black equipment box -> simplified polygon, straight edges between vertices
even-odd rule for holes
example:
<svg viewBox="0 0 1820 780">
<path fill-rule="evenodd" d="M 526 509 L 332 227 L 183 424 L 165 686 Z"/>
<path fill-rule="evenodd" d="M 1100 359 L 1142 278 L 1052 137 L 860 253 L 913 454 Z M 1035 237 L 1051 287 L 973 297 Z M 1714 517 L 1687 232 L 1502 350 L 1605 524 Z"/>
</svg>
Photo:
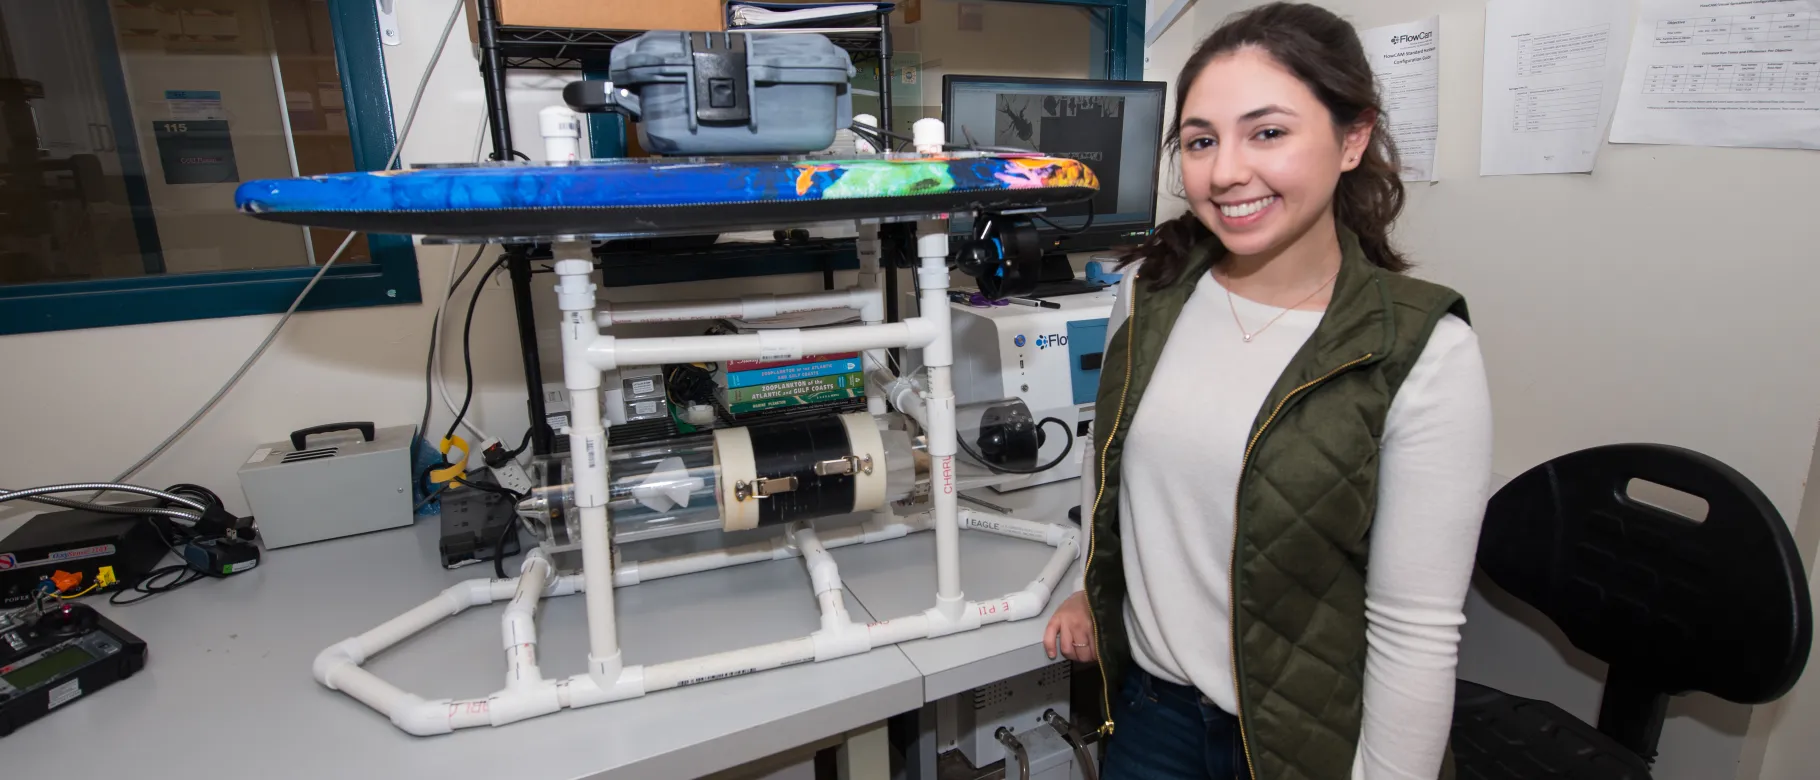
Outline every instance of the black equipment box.
<svg viewBox="0 0 1820 780">
<path fill-rule="evenodd" d="M 468 563 L 492 560 L 496 541 L 508 525 L 516 521 L 516 507 L 512 501 L 498 494 L 471 488 L 444 490 L 439 499 L 441 506 L 441 537 L 439 546 L 444 568 L 456 568 Z M 508 558 L 521 552 L 519 534 L 513 533 L 506 538 L 503 552 Z M 484 477 L 476 475 L 473 480 L 494 484 L 490 476 Z"/>
<path fill-rule="evenodd" d="M 29 604 L 39 584 L 57 570 L 84 575 L 78 590 L 94 584 L 97 571 L 104 566 L 111 566 L 119 583 L 93 592 L 104 592 L 129 585 L 151 570 L 169 550 L 154 523 L 163 521 L 152 516 L 108 514 L 84 510 L 67 510 L 35 516 L 0 541 L 0 608 Z M 158 500 L 128 503 L 124 506 L 156 507 Z"/>
<path fill-rule="evenodd" d="M 0 738 L 78 698 L 130 676 L 144 667 L 147 649 L 144 642 L 83 604 L 66 603 L 39 616 L 29 610 L 11 615 L 0 614 Z"/>
</svg>

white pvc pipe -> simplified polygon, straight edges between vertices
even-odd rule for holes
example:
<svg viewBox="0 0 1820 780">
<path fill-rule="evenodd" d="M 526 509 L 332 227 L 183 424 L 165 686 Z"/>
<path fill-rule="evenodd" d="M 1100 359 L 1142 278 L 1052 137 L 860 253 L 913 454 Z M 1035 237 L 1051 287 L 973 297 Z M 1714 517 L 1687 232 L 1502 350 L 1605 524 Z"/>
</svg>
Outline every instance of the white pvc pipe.
<svg viewBox="0 0 1820 780">
<path fill-rule="evenodd" d="M 532 685 L 543 680 L 537 661 L 536 645 L 537 641 L 534 617 L 538 601 L 542 596 L 553 568 L 540 550 L 532 550 L 525 559 L 514 596 L 501 615 L 502 638 L 507 656 L 506 688 L 511 689 Z"/>
<path fill-rule="evenodd" d="M 454 729 L 492 725 L 490 701 L 485 699 L 478 700 L 462 700 L 448 702 L 448 725 Z"/>
<path fill-rule="evenodd" d="M 823 629 L 807 637 L 653 666 L 615 666 L 611 684 L 600 686 L 595 664 L 588 672 L 562 681 L 532 680 L 509 686 L 483 700 L 426 700 L 393 686 L 359 666 L 366 658 L 446 617 L 473 606 L 511 598 L 501 625 L 507 642 L 515 648 L 527 645 L 514 639 L 534 639 L 534 611 L 537 599 L 584 591 L 588 576 L 550 577 L 549 561 L 535 551 L 526 561 L 521 578 L 456 583 L 425 603 L 361 635 L 327 648 L 316 659 L 315 676 L 325 686 L 342 691 L 388 717 L 398 728 L 414 735 L 432 735 L 480 725 L 498 726 L 558 711 L 636 697 L 650 691 L 726 678 L 807 661 L 836 658 L 911 639 L 940 637 L 993 623 L 1039 616 L 1079 551 L 1079 532 L 1071 525 L 1039 522 L 965 509 L 945 526 L 956 531 L 963 527 L 1049 544 L 1057 548 L 1036 578 L 1022 589 L 985 602 L 963 602 L 961 612 L 951 616 L 938 609 L 863 626 L 847 619 L 838 573 L 828 549 L 840 546 L 892 539 L 940 525 L 934 512 L 900 519 L 881 510 L 866 522 L 822 534 L 803 525 L 784 537 L 726 550 L 724 555 L 693 555 L 642 563 L 661 576 L 761 560 L 803 556 L 823 612 Z M 535 656 L 531 654 L 520 667 L 534 668 Z"/>
<path fill-rule="evenodd" d="M 565 318 L 561 328 L 565 384 L 571 403 L 569 436 L 573 485 L 573 499 L 580 525 L 589 639 L 589 674 L 601 690 L 611 690 L 617 682 L 623 664 L 617 640 L 613 598 L 611 540 L 606 506 L 609 496 L 605 426 L 601 417 L 600 372 L 612 367 L 591 367 L 588 357 L 590 346 L 611 338 L 599 335 L 595 320 L 591 252 L 586 242 L 559 242 L 553 246 L 558 284 L 558 302 Z"/>
<path fill-rule="evenodd" d="M 595 315 L 598 326 L 603 328 L 621 324 L 696 321 L 728 318 L 761 319 L 802 312 L 841 309 L 854 309 L 864 314 L 877 313 L 874 321 L 882 321 L 883 303 L 882 294 L 875 290 L 852 288 L 847 290 L 824 291 L 783 295 L 761 294 L 732 299 L 713 299 L 611 304 L 600 304 Z"/>
<path fill-rule="evenodd" d="M 870 624 L 866 627 L 873 647 L 878 647 L 928 637 L 930 632 L 930 620 L 925 612 L 885 621 L 881 621 Z"/>
<path fill-rule="evenodd" d="M 367 671 L 350 663 L 339 667 L 334 671 L 332 688 L 343 692 L 389 718 L 396 712 L 423 700 L 390 684 Z"/>
<path fill-rule="evenodd" d="M 923 118 L 912 124 L 913 146 L 919 154 L 930 155 L 938 155 L 943 153 L 946 140 L 945 126 L 940 119 L 932 118 Z"/>
<path fill-rule="evenodd" d="M 1051 557 L 1032 584 L 1041 586 L 1045 589 L 1042 594 L 1044 602 L 1079 555 L 1078 541 L 1070 539 L 1057 547 Z"/>
<path fill-rule="evenodd" d="M 937 612 L 950 621 L 963 621 L 964 597 L 960 586 L 958 509 L 954 458 L 958 451 L 952 371 L 953 362 L 951 312 L 947 302 L 948 272 L 948 228 L 944 220 L 926 220 L 918 225 L 917 249 L 919 260 L 918 282 L 922 318 L 930 321 L 936 333 L 922 353 L 928 376 L 926 433 L 931 464 L 932 493 L 937 555 Z"/>
<path fill-rule="evenodd" d="M 726 548 L 707 550 L 675 556 L 634 562 L 622 562 L 615 572 L 615 586 L 625 586 L 656 579 L 694 573 L 750 563 L 793 557 L 797 554 L 782 537 Z"/>
<path fill-rule="evenodd" d="M 580 158 L 580 121 L 577 113 L 563 105 L 551 105 L 539 111 L 540 130 L 545 146 L 545 160 L 549 162 L 574 162 Z"/>
<path fill-rule="evenodd" d="M 875 372 L 867 376 L 868 387 L 880 386 L 882 394 L 892 407 L 909 417 L 925 430 L 929 428 L 927 405 L 915 380 L 910 377 L 893 377 L 887 372 Z"/>
<path fill-rule="evenodd" d="M 798 557 L 801 551 L 783 535 L 772 539 L 735 546 L 641 561 L 622 561 L 615 567 L 614 587 L 627 587 L 651 580 L 765 561 Z M 827 549 L 899 538 L 911 533 L 929 530 L 932 526 L 932 517 L 926 513 L 906 518 L 896 518 L 885 509 L 864 523 L 818 534 L 819 542 Z"/>
<path fill-rule="evenodd" d="M 856 132 L 855 139 L 856 152 L 860 154 L 875 154 L 879 152 L 870 142 L 861 137 Z M 878 120 L 873 115 L 861 113 L 853 116 L 853 124 L 860 125 L 876 130 Z"/>
<path fill-rule="evenodd" d="M 762 671 L 812 660 L 815 656 L 814 642 L 808 636 L 759 646 L 644 667 L 644 691 L 649 692 L 689 685 Z"/>
<path fill-rule="evenodd" d="M 357 663 L 382 651 L 410 636 L 449 616 L 459 613 L 471 605 L 465 597 L 467 587 L 458 585 L 445 590 L 427 602 L 360 635 L 352 640 L 358 648 L 358 657 L 352 659 Z"/>
<path fill-rule="evenodd" d="M 777 329 L 748 334 L 627 339 L 601 335 L 595 337 L 586 349 L 586 359 L 595 371 L 606 371 L 622 366 L 637 366 L 747 359 L 754 360 L 789 360 L 815 354 L 864 351 L 892 347 L 926 347 L 938 336 L 935 326 L 925 318 L 912 318 L 903 322 L 874 325 L 846 326 L 808 330 L 796 329 Z"/>
<path fill-rule="evenodd" d="M 837 565 L 813 528 L 804 524 L 793 530 L 796 546 L 802 557 L 811 581 L 812 589 L 817 598 L 824 631 L 838 632 L 849 620 Z"/>
<path fill-rule="evenodd" d="M 960 527 L 973 529 L 1004 536 L 1058 546 L 1065 540 L 1078 538 L 1078 531 L 1074 526 L 1040 521 L 1034 521 L 973 509 L 966 506 L 958 509 L 958 523 Z"/>
</svg>

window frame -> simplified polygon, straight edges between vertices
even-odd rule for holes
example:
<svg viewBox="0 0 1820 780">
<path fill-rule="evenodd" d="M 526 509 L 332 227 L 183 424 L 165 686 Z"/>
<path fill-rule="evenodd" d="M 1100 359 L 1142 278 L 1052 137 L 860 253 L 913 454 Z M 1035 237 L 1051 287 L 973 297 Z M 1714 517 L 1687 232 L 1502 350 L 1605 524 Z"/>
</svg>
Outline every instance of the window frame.
<svg viewBox="0 0 1820 780">
<path fill-rule="evenodd" d="M 156 275 L 78 281 L 0 285 L 0 335 L 42 332 L 279 313 L 286 310 L 321 267 L 313 266 Z M 359 171 L 383 168 L 396 143 L 393 107 L 386 72 L 376 3 L 371 0 L 327 0 L 346 107 L 355 166 Z M 422 302 L 414 245 L 410 236 L 367 234 L 373 263 L 331 266 L 298 310 L 307 311 Z M 109 0 L 83 0 L 104 6 Z"/>
</svg>

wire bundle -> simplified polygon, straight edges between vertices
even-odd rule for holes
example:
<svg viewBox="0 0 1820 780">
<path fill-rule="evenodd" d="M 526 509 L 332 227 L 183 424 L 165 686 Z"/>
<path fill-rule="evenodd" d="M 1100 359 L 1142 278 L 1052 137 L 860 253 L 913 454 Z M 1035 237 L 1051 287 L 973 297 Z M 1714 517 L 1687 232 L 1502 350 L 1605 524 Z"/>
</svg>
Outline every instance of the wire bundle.
<svg viewBox="0 0 1820 780">
<path fill-rule="evenodd" d="M 214 529 L 204 517 L 213 514 L 225 514 L 224 505 L 217 494 L 200 485 L 180 483 L 161 490 L 121 483 L 68 483 L 20 490 L 0 490 L 0 503 L 21 500 L 80 510 L 139 517 L 151 526 L 165 546 L 183 562 L 152 570 L 109 597 L 110 604 L 127 605 L 183 587 L 205 578 L 221 578 L 227 576 L 195 565 L 184 556 L 182 546 L 195 542 L 238 538 L 235 530 L 228 527 Z M 154 498 L 161 503 L 156 507 L 109 505 L 54 497 L 60 493 L 92 492 L 98 495 L 110 492 L 122 492 Z M 55 594 L 62 598 L 74 598 L 86 595 L 102 585 L 98 582 L 75 594 Z M 141 594 L 132 598 L 121 598 L 130 593 Z"/>
</svg>

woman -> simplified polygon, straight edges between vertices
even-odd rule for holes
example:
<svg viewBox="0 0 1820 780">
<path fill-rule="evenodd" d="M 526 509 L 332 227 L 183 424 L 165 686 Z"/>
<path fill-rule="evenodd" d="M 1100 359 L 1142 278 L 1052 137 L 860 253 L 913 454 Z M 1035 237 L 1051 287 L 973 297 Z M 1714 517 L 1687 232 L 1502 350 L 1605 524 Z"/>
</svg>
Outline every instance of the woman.
<svg viewBox="0 0 1820 780">
<path fill-rule="evenodd" d="M 1353 27 L 1320 7 L 1277 3 L 1235 16 L 1203 42 L 1188 60 L 1176 83 L 1176 120 L 1164 144 L 1177 155 L 1189 213 L 1163 224 L 1127 259 L 1097 400 L 1095 495 L 1083 589 L 1066 599 L 1047 626 L 1045 648 L 1080 662 L 1098 661 L 1107 685 L 1105 780 L 1240 777 L 1259 780 L 1432 779 L 1452 775 L 1447 749 L 1462 610 L 1490 476 L 1491 413 L 1480 352 L 1460 295 L 1400 274 L 1408 265 L 1387 240 L 1404 195 L 1369 64 Z"/>
</svg>

